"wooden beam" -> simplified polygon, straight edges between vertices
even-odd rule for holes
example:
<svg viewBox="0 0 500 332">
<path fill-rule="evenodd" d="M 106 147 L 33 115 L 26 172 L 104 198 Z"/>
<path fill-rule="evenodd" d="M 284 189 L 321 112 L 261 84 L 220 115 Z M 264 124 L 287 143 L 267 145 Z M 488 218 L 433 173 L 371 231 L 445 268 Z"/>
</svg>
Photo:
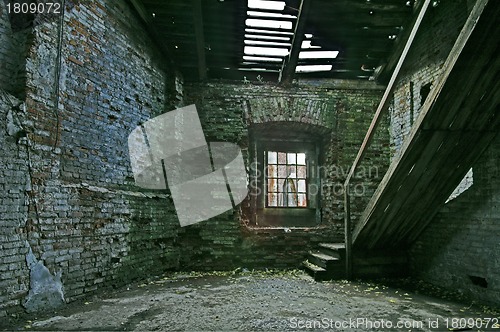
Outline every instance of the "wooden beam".
<svg viewBox="0 0 500 332">
<path fill-rule="evenodd" d="M 130 0 L 130 2 L 143 21 L 148 25 L 151 23 L 151 17 L 152 16 L 148 15 L 147 11 L 140 0 Z"/>
<path fill-rule="evenodd" d="M 289 56 L 285 58 L 279 79 L 279 84 L 287 85 L 291 83 L 293 79 L 298 61 L 303 39 L 304 39 L 305 24 L 309 12 L 310 4 L 312 0 L 302 0 L 297 17 L 297 20 Z"/>
<path fill-rule="evenodd" d="M 345 181 L 344 187 L 348 187 L 351 179 L 364 156 L 369 145 L 381 120 L 381 115 L 388 107 L 391 100 L 391 96 L 395 86 L 396 81 L 399 75 L 400 70 L 405 60 L 411 46 L 431 0 L 425 0 L 410 34 L 402 54 L 393 73 L 389 83 L 381 100 L 362 144 L 358 152 L 358 153 Z"/>
<path fill-rule="evenodd" d="M 364 212 L 353 234 L 353 241 L 365 247 L 373 248 L 391 244 L 404 244 L 418 235 L 413 230 L 420 232 L 457 184 L 492 138 L 491 133 L 497 134 L 498 128 L 489 125 L 498 124 L 500 117 L 496 114 L 498 83 L 495 79 L 496 71 L 488 71 L 488 68 L 498 68 L 498 60 L 495 56 L 496 44 L 491 43 L 489 36 L 497 36 L 495 22 L 486 17 L 482 18 L 482 26 L 475 38 L 471 36 L 483 12 L 495 17 L 494 12 L 485 10 L 488 0 L 478 0 L 459 35 L 443 67 L 442 74 L 423 105 L 422 110 L 403 145 L 400 154 L 392 163 Z M 470 74 L 464 68 L 470 69 L 471 58 L 478 63 Z M 489 59 L 494 59 L 493 66 Z M 459 164 L 461 169 L 454 169 Z M 460 90 L 462 94 L 455 95 Z M 467 127 L 472 123 L 472 128 Z"/>
<path fill-rule="evenodd" d="M 349 280 L 352 278 L 352 266 L 353 266 L 352 262 L 353 258 L 352 247 L 352 233 L 351 224 L 350 201 L 349 188 L 344 188 L 344 228 L 345 248 L 346 252 L 345 259 L 346 279 Z"/>
<path fill-rule="evenodd" d="M 390 74 L 396 66 L 397 62 L 401 55 L 403 51 L 404 47 L 404 41 L 408 39 L 411 33 L 412 32 L 404 27 L 404 29 L 396 41 L 396 43 L 393 48 L 393 52 L 391 52 L 391 56 L 385 59 L 386 61 L 382 65 L 380 69 L 375 73 L 374 77 L 377 82 L 382 83 L 386 82 Z M 424 4 L 418 1 L 417 0 L 416 5 L 415 12 L 418 12 L 421 7 Z M 417 16 L 414 15 L 410 24 L 414 25 L 418 18 L 418 14 Z"/>
<path fill-rule="evenodd" d="M 140 0 L 128 0 L 128 4 L 132 6 L 135 10 L 144 23 L 146 30 L 149 34 L 159 49 L 166 57 L 165 65 L 167 63 L 170 69 L 178 69 L 177 65 L 174 61 L 174 57 L 172 53 L 169 49 L 167 45 L 163 41 L 164 38 L 158 33 L 157 25 L 153 18 L 152 14 L 150 15 L 144 6 L 143 2 Z"/>
<path fill-rule="evenodd" d="M 196 44 L 197 53 L 198 59 L 198 66 L 199 78 L 201 81 L 206 80 L 207 76 L 207 71 L 205 53 L 205 44 L 204 33 L 203 20 L 202 5 L 201 0 L 192 0 L 193 8 L 193 16 L 195 28 Z"/>
</svg>

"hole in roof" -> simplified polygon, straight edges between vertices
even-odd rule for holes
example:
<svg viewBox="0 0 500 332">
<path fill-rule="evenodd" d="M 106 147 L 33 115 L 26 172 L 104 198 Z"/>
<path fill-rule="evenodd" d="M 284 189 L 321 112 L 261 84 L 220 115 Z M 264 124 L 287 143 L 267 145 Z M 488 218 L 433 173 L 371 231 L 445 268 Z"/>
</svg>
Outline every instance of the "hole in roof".
<svg viewBox="0 0 500 332">
<path fill-rule="evenodd" d="M 320 46 L 314 46 L 312 45 L 312 41 L 308 40 L 304 40 L 302 43 L 301 48 L 304 49 L 319 49 L 322 47 Z"/>
<path fill-rule="evenodd" d="M 292 15 L 288 15 L 279 13 L 261 12 L 255 11 L 247 11 L 247 15 L 249 16 L 260 17 L 270 17 L 284 19 L 296 19 L 297 17 Z"/>
<path fill-rule="evenodd" d="M 239 71 L 254 71 L 271 72 L 280 72 L 277 70 L 262 68 L 238 68 Z"/>
<path fill-rule="evenodd" d="M 248 6 L 249 8 L 258 9 L 277 10 L 281 11 L 285 9 L 286 3 L 283 1 L 277 1 L 257 0 L 248 0 Z"/>
<path fill-rule="evenodd" d="M 288 41 L 291 39 L 288 37 L 277 36 L 259 35 L 249 34 L 245 34 L 245 38 L 250 39 L 264 39 L 271 40 L 284 41 Z"/>
<path fill-rule="evenodd" d="M 286 35 L 290 36 L 294 34 L 292 32 L 280 31 L 272 30 L 254 29 L 250 28 L 246 28 L 245 31 L 245 32 L 252 33 L 258 33 L 269 34 Z"/>
<path fill-rule="evenodd" d="M 339 52 L 337 51 L 301 51 L 299 55 L 299 59 L 334 59 L 338 56 Z"/>
<path fill-rule="evenodd" d="M 273 46 L 277 46 L 288 47 L 292 45 L 289 43 L 284 43 L 269 41 L 262 41 L 250 40 L 246 40 L 243 42 L 247 45 L 254 45 Z"/>
<path fill-rule="evenodd" d="M 247 61 L 255 61 L 272 62 L 282 62 L 282 59 L 280 58 L 265 57 L 253 56 L 245 56 L 247 55 L 243 56 L 243 59 Z"/>
<path fill-rule="evenodd" d="M 244 50 L 245 55 L 254 55 L 275 56 L 286 56 L 289 54 L 289 50 L 285 48 L 278 48 L 262 47 L 246 46 L 245 45 Z"/>
<path fill-rule="evenodd" d="M 322 72 L 329 71 L 332 69 L 332 65 L 298 65 L 296 68 L 296 72 L 299 73 Z"/>
<path fill-rule="evenodd" d="M 246 22 L 246 26 L 253 27 L 271 28 L 291 30 L 292 28 L 292 22 L 290 21 L 267 20 L 257 19 L 248 19 L 244 22 Z"/>
<path fill-rule="evenodd" d="M 306 38 L 308 39 L 313 38 L 313 34 L 307 34 L 306 32 L 305 37 Z"/>
</svg>

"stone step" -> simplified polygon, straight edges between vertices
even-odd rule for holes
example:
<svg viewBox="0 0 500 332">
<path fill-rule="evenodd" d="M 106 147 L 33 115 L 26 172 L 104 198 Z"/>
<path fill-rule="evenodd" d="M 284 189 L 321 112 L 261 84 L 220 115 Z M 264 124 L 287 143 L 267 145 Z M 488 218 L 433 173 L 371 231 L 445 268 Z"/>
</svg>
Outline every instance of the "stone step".
<svg viewBox="0 0 500 332">
<path fill-rule="evenodd" d="M 309 252 L 308 259 L 310 262 L 325 269 L 333 268 L 339 265 L 340 261 L 340 259 L 320 252 Z"/>
<path fill-rule="evenodd" d="M 327 255 L 341 259 L 345 259 L 345 245 L 341 243 L 320 243 L 319 246 L 318 250 Z"/>
<path fill-rule="evenodd" d="M 323 268 L 316 265 L 312 263 L 307 260 L 306 260 L 302 262 L 302 265 L 307 273 L 316 281 L 323 281 L 328 279 L 327 273 L 326 269 Z"/>
</svg>

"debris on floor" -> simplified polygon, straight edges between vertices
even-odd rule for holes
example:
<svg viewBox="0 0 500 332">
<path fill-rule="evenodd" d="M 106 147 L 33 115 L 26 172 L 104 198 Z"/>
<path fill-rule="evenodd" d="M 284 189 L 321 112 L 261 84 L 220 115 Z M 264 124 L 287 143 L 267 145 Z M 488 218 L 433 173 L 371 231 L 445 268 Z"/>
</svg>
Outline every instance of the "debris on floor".
<svg viewBox="0 0 500 332">
<path fill-rule="evenodd" d="M 82 330 L 103 331 L 170 331 L 271 330 L 284 331 L 305 329 L 310 330 L 336 329 L 342 331 L 367 331 L 372 330 L 405 331 L 458 330 L 464 324 L 476 330 L 488 330 L 500 327 L 498 320 L 500 310 L 477 305 L 431 287 L 411 280 L 366 282 L 341 280 L 318 283 L 301 270 L 279 271 L 275 270 L 261 271 L 250 271 L 243 268 L 228 272 L 210 272 L 172 273 L 143 282 L 132 284 L 122 289 L 109 292 L 85 301 L 72 303 L 63 309 L 35 317 L 24 315 L 10 321 L 4 328 L 8 330 L 49 331 L 78 331 Z M 438 297 L 427 292 L 438 292 Z M 412 286 L 411 290 L 405 286 Z"/>
</svg>

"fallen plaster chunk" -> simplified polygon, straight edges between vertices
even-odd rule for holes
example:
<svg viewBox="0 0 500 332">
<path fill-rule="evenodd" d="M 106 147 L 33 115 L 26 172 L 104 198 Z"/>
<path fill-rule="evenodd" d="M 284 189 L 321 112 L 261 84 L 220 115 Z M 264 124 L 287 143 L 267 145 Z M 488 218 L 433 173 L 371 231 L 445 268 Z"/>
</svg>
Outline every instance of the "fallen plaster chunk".
<svg viewBox="0 0 500 332">
<path fill-rule="evenodd" d="M 58 308 L 65 304 L 63 289 L 63 286 L 61 280 L 62 271 L 60 271 L 53 276 L 48 269 L 48 268 L 43 265 L 43 262 L 37 260 L 33 253 L 29 243 L 25 242 L 29 248 L 29 252 L 26 256 L 26 260 L 28 267 L 30 270 L 30 289 L 25 302 L 23 305 L 28 313 L 48 310 Z"/>
</svg>

